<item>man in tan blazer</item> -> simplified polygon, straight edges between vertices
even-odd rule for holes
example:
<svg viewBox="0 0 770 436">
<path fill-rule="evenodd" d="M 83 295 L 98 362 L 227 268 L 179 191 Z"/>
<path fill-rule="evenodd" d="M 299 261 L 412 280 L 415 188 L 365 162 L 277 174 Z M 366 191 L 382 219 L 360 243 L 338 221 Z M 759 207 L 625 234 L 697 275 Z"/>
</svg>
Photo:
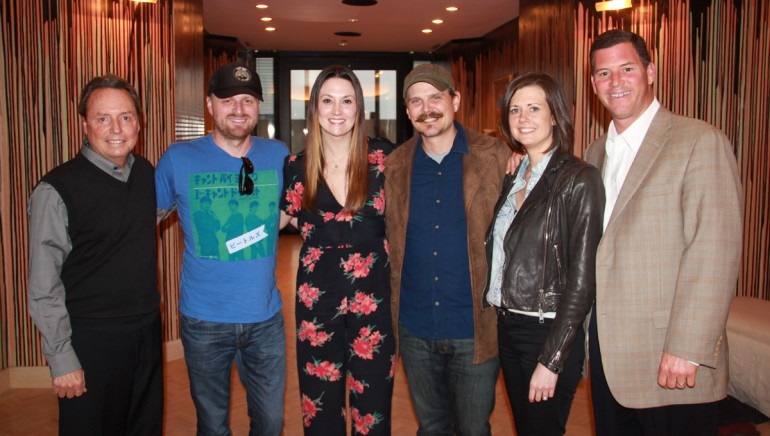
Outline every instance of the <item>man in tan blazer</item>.
<svg viewBox="0 0 770 436">
<path fill-rule="evenodd" d="M 644 40 L 637 34 L 613 29 L 597 37 L 590 50 L 593 91 L 613 117 L 607 133 L 592 144 L 586 152 L 586 160 L 601 169 L 607 195 L 604 223 L 605 231 L 597 251 L 597 293 L 590 331 L 591 382 L 597 435 L 717 435 L 717 402 L 727 395 L 728 362 L 725 326 L 730 302 L 735 290 L 741 252 L 741 187 L 733 150 L 723 132 L 699 120 L 676 116 L 661 106 L 653 94 L 655 71 Z"/>
</svg>

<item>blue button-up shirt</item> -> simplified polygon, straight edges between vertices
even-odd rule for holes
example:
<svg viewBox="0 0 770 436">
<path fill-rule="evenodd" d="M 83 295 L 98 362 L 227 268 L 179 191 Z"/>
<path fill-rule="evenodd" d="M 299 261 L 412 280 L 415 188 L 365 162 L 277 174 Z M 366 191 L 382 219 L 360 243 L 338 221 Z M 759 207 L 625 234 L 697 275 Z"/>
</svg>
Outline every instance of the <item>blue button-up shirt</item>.
<svg viewBox="0 0 770 436">
<path fill-rule="evenodd" d="M 468 153 L 468 143 L 460 123 L 455 123 L 457 133 L 451 150 L 439 163 L 424 152 L 421 137 L 416 147 L 410 191 L 409 217 L 402 274 L 399 321 L 413 335 L 426 339 L 465 339 L 474 337 L 473 311 L 468 250 L 467 229 L 463 192 L 463 156 Z"/>
</svg>

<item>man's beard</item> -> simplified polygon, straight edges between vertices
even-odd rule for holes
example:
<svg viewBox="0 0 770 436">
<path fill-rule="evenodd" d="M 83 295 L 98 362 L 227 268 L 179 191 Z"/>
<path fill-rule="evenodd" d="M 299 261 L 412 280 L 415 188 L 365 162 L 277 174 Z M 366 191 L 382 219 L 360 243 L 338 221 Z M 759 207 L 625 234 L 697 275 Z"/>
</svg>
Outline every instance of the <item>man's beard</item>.
<svg viewBox="0 0 770 436">
<path fill-rule="evenodd" d="M 229 140 L 242 140 L 246 138 L 251 135 L 255 128 L 257 124 L 255 120 L 253 123 L 245 124 L 243 128 L 239 127 L 234 128 L 228 125 L 226 118 L 223 122 L 215 122 L 215 126 L 217 131 L 219 132 L 221 136 Z M 247 130 L 246 127 L 250 127 Z"/>
</svg>

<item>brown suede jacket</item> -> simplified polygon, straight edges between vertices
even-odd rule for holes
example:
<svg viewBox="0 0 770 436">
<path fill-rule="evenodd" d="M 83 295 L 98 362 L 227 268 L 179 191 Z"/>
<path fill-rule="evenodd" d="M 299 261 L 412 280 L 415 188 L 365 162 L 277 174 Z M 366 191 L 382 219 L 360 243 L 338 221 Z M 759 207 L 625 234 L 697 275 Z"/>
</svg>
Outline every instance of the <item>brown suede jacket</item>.
<svg viewBox="0 0 770 436">
<path fill-rule="evenodd" d="M 497 316 L 493 308 L 483 306 L 483 295 L 488 271 L 485 250 L 485 234 L 492 220 L 495 205 L 501 191 L 506 164 L 512 151 L 500 140 L 463 127 L 470 152 L 463 157 L 463 187 L 467 226 L 471 284 L 473 297 L 475 340 L 474 363 L 479 364 L 498 355 L 496 324 Z M 389 155 L 385 164 L 385 188 L 387 236 L 390 244 L 391 282 L 391 307 L 394 332 L 398 347 L 398 323 L 401 277 L 404 255 L 410 201 L 409 197 L 414 156 L 419 138 L 415 135 Z"/>
</svg>

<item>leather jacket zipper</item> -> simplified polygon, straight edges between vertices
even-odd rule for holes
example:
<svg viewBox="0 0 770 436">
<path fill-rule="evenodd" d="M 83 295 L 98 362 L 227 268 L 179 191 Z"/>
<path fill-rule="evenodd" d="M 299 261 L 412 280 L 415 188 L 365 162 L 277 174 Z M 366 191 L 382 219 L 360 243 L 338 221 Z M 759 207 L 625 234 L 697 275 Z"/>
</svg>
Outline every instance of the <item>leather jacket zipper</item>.
<svg viewBox="0 0 770 436">
<path fill-rule="evenodd" d="M 544 323 L 544 314 L 543 309 L 545 301 L 544 293 L 544 289 L 540 288 L 539 291 L 539 311 L 538 309 L 539 317 L 539 323 Z"/>
<path fill-rule="evenodd" d="M 554 244 L 553 246 L 554 250 L 554 256 L 556 261 L 558 277 L 559 279 L 559 283 L 563 285 L 562 280 L 562 267 L 560 257 L 559 255 L 558 244 Z"/>
<path fill-rule="evenodd" d="M 544 289 L 545 283 L 545 277 L 547 266 L 547 256 L 549 241 L 549 235 L 548 230 L 549 230 L 552 211 L 553 206 L 552 193 L 549 196 L 549 200 L 544 233 L 544 257 L 542 267 L 541 285 L 539 289 L 539 307 L 538 311 L 539 317 L 539 323 L 544 323 L 544 313 L 543 309 L 545 304 L 545 293 Z"/>
</svg>

